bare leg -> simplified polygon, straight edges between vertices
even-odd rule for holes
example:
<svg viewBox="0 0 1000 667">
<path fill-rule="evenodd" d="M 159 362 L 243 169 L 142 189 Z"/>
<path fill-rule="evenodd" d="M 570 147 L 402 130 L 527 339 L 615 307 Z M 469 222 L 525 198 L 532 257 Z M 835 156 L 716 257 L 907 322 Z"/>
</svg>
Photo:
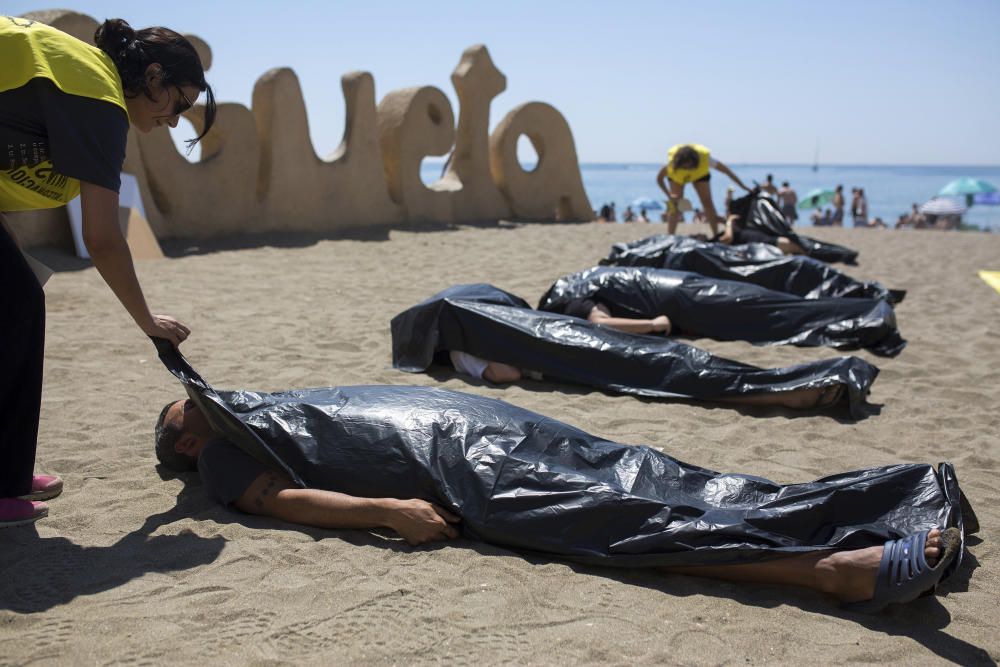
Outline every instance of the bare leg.
<svg viewBox="0 0 1000 667">
<path fill-rule="evenodd" d="M 806 254 L 804 248 L 787 237 L 778 237 L 778 246 L 785 255 L 802 255 Z"/>
<path fill-rule="evenodd" d="M 711 228 L 713 236 L 718 235 L 718 227 L 719 223 L 723 222 L 718 215 L 712 199 L 709 181 L 695 181 L 693 185 L 698 195 L 703 207 L 707 221 Z"/>
<path fill-rule="evenodd" d="M 822 551 L 761 562 L 736 565 L 662 567 L 666 572 L 738 582 L 776 584 L 799 586 L 831 594 L 846 603 L 872 599 L 875 588 L 875 579 L 882 556 L 883 546 L 848 551 Z M 930 532 L 925 546 L 925 557 L 932 565 L 940 555 L 941 533 L 936 529 Z"/>
<path fill-rule="evenodd" d="M 684 184 L 668 180 L 670 191 L 670 202 L 672 205 L 668 214 L 667 224 L 668 226 L 668 234 L 672 235 L 676 233 L 676 228 L 682 217 L 678 207 L 683 196 Z"/>
<path fill-rule="evenodd" d="M 776 406 L 794 409 L 809 409 L 820 406 L 827 391 L 836 391 L 839 384 L 832 387 L 826 387 L 802 389 L 782 392 L 759 394 L 747 396 L 732 397 L 716 399 L 723 402 L 746 405 L 767 406 Z"/>
</svg>

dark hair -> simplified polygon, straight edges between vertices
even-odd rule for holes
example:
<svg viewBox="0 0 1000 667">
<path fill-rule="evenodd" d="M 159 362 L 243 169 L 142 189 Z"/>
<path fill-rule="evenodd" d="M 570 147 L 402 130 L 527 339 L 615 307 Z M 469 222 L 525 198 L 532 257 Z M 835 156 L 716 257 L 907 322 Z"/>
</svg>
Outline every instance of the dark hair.
<svg viewBox="0 0 1000 667">
<path fill-rule="evenodd" d="M 200 134 L 195 138 L 187 141 L 189 150 L 208 133 L 214 123 L 216 115 L 216 104 L 213 90 L 204 79 L 204 70 L 199 56 L 191 42 L 181 35 L 165 27 L 151 27 L 136 31 L 124 19 L 108 19 L 95 31 L 94 40 L 96 45 L 110 57 L 119 73 L 126 96 L 135 98 L 140 92 L 153 99 L 146 77 L 146 70 L 150 64 L 157 63 L 162 66 L 161 83 L 179 86 L 193 86 L 206 93 L 204 121 Z"/>
<path fill-rule="evenodd" d="M 782 181 L 782 187 L 789 187 L 789 183 L 788 181 L 784 181 L 783 183 Z"/>
<path fill-rule="evenodd" d="M 692 169 L 698 166 L 700 157 L 696 149 L 690 145 L 683 145 L 678 149 L 674 155 L 672 164 L 674 168 L 681 169 Z"/>
<path fill-rule="evenodd" d="M 155 428 L 155 450 L 158 460 L 164 465 L 174 471 L 181 472 L 197 469 L 197 460 L 176 450 L 175 446 L 184 432 L 174 425 L 164 423 L 168 410 L 178 401 L 171 401 L 162 410 L 157 420 Z"/>
</svg>

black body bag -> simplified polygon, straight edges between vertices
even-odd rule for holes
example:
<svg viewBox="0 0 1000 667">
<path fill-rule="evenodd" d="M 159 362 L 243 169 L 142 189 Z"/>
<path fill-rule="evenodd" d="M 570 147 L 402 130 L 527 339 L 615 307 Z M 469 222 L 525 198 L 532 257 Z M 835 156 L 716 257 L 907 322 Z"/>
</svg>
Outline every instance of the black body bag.
<svg viewBox="0 0 1000 667">
<path fill-rule="evenodd" d="M 549 418 L 494 399 L 431 388 L 403 386 L 328 387 L 271 393 L 214 391 L 167 341 L 159 341 L 160 356 L 209 419 L 235 445 L 270 462 L 302 486 L 366 497 L 422 498 L 459 515 L 464 537 L 539 555 L 614 566 L 651 566 L 748 562 L 820 549 L 849 549 L 867 547 L 935 526 L 963 526 L 960 491 L 952 465 L 901 464 L 845 473 L 802 484 L 779 485 L 759 477 L 715 472 L 680 462 L 652 448 L 613 443 Z"/>
<path fill-rule="evenodd" d="M 615 392 L 651 397 L 708 400 L 845 384 L 844 397 L 854 418 L 865 417 L 865 399 L 879 369 L 857 357 L 841 357 L 768 370 L 716 356 L 706 351 L 659 335 L 641 335 L 620 331 L 571 316 L 533 310 L 523 300 L 490 284 L 452 286 L 392 318 L 393 366 L 408 372 L 424 372 L 448 351 L 453 350 L 543 374 L 547 379 L 578 384 Z"/>
<path fill-rule="evenodd" d="M 772 198 L 756 189 L 742 197 L 733 200 L 730 205 L 730 212 L 739 216 L 737 223 L 738 228 L 758 231 L 776 239 L 783 236 L 795 242 L 803 248 L 808 256 L 826 262 L 839 262 L 852 265 L 857 263 L 858 251 L 839 245 L 825 242 L 795 233 L 791 225 L 780 211 Z"/>
<path fill-rule="evenodd" d="M 858 281 L 822 261 L 804 255 L 785 255 L 775 246 L 765 243 L 750 243 L 733 245 L 701 240 L 687 236 L 659 234 L 627 243 L 614 243 L 608 256 L 600 261 L 601 266 L 644 266 L 694 272 L 708 277 L 751 283 L 762 287 L 811 299 L 826 297 L 879 298 L 894 304 L 902 301 L 906 294 L 905 290 L 891 290 L 874 281 Z"/>
<path fill-rule="evenodd" d="M 648 319 L 666 314 L 677 334 L 721 340 L 742 340 L 758 344 L 790 344 L 810 347 L 823 345 L 846 350 L 862 348 L 881 356 L 896 356 L 907 344 L 898 333 L 893 306 L 881 299 L 845 298 L 808 299 L 747 283 L 709 278 L 695 273 L 645 267 L 596 267 L 557 279 L 540 301 L 538 309 L 557 312 L 573 309 L 573 301 L 589 300 L 606 305 L 614 317 Z"/>
</svg>

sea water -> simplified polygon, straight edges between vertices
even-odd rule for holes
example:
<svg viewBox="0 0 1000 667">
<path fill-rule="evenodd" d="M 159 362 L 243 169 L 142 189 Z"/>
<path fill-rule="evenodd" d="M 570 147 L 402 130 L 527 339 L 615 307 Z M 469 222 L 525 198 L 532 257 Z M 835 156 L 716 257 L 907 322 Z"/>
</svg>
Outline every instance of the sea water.
<svg viewBox="0 0 1000 667">
<path fill-rule="evenodd" d="M 910 212 L 912 204 L 923 204 L 951 181 L 963 177 L 982 179 L 1000 188 L 1000 167 L 963 166 L 869 166 L 819 165 L 817 171 L 808 165 L 729 164 L 730 168 L 750 187 L 755 182 L 764 183 L 767 174 L 772 174 L 777 188 L 786 180 L 802 199 L 811 190 L 818 188 L 833 188 L 839 184 L 844 186 L 845 202 L 845 227 L 852 224 L 850 213 L 851 187 L 864 188 L 868 204 L 869 218 L 880 217 L 889 227 L 893 227 L 899 215 Z M 627 205 L 639 198 L 651 198 L 662 202 L 666 198 L 656 184 L 656 177 L 661 165 L 648 163 L 582 163 L 581 170 L 584 186 L 593 208 L 598 211 L 604 203 L 615 203 L 617 216 L 619 221 Z M 1000 206 L 975 205 L 963 217 L 964 224 L 1000 233 Z M 727 176 L 713 170 L 710 183 L 716 208 L 721 212 L 727 186 L 734 185 Z M 442 163 L 425 159 L 421 172 L 424 182 L 429 184 L 441 177 Z M 692 186 L 686 186 L 685 196 L 697 209 L 702 207 Z M 798 225 L 809 225 L 810 210 L 800 210 Z M 648 211 L 650 220 L 659 221 L 662 210 Z M 737 188 L 734 195 L 739 196 L 743 192 Z M 529 170 L 533 164 L 523 164 Z"/>
</svg>

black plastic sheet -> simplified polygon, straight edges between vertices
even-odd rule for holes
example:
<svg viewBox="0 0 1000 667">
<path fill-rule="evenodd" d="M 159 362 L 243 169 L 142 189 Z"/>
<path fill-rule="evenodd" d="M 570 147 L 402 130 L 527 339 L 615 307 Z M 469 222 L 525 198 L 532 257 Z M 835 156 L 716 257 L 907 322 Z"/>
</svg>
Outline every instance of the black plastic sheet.
<svg viewBox="0 0 1000 667">
<path fill-rule="evenodd" d="M 900 464 L 840 474 L 801 484 L 781 485 L 755 476 L 721 473 L 686 464 L 649 447 L 624 445 L 599 438 L 561 422 L 494 399 L 432 388 L 399 386 L 334 387 L 276 392 L 214 391 L 169 343 L 157 340 L 161 358 L 213 424 L 225 424 L 224 435 L 237 446 L 272 461 L 301 486 L 336 491 L 360 497 L 420 498 L 440 505 L 461 517 L 464 537 L 535 554 L 614 566 L 656 566 L 746 562 L 821 549 L 859 549 L 937 526 L 963 528 L 961 493 L 952 465 Z"/>
<path fill-rule="evenodd" d="M 795 242 L 803 248 L 808 256 L 826 262 L 840 262 L 848 264 L 856 264 L 858 251 L 840 245 L 824 242 L 796 233 L 771 197 L 755 188 L 752 192 L 731 202 L 730 212 L 739 216 L 737 225 L 743 228 L 759 231 L 775 238 L 784 236 Z"/>
<path fill-rule="evenodd" d="M 906 290 L 889 290 L 876 281 L 858 281 L 820 260 L 803 255 L 785 255 L 775 246 L 764 243 L 730 245 L 683 236 L 658 234 L 631 242 L 614 244 L 608 256 L 600 261 L 601 266 L 644 266 L 694 272 L 705 276 L 754 284 L 770 289 L 812 299 L 824 297 L 881 298 L 894 304 L 902 301 Z"/>
<path fill-rule="evenodd" d="M 543 374 L 547 379 L 580 384 L 611 391 L 649 397 L 671 398 L 678 397 L 708 400 L 845 384 L 845 400 L 853 417 L 865 417 L 865 398 L 879 370 L 858 357 L 840 357 L 781 368 L 765 369 L 733 361 L 659 335 L 637 335 L 602 326 L 575 317 L 533 310 L 521 299 L 489 284 L 454 285 L 397 315 L 391 322 L 394 367 L 410 372 L 426 371 L 440 352 L 455 350 Z"/>
<path fill-rule="evenodd" d="M 645 267 L 595 267 L 557 280 L 540 300 L 539 309 L 563 313 L 572 300 L 590 299 L 607 305 L 613 316 L 646 319 L 666 314 L 678 334 L 722 340 L 743 340 L 758 344 L 791 344 L 801 346 L 827 346 L 845 350 L 862 348 L 882 356 L 896 356 L 906 345 L 898 332 L 892 305 L 881 299 L 841 298 L 807 299 L 746 283 L 706 277 L 695 273 Z"/>
</svg>

